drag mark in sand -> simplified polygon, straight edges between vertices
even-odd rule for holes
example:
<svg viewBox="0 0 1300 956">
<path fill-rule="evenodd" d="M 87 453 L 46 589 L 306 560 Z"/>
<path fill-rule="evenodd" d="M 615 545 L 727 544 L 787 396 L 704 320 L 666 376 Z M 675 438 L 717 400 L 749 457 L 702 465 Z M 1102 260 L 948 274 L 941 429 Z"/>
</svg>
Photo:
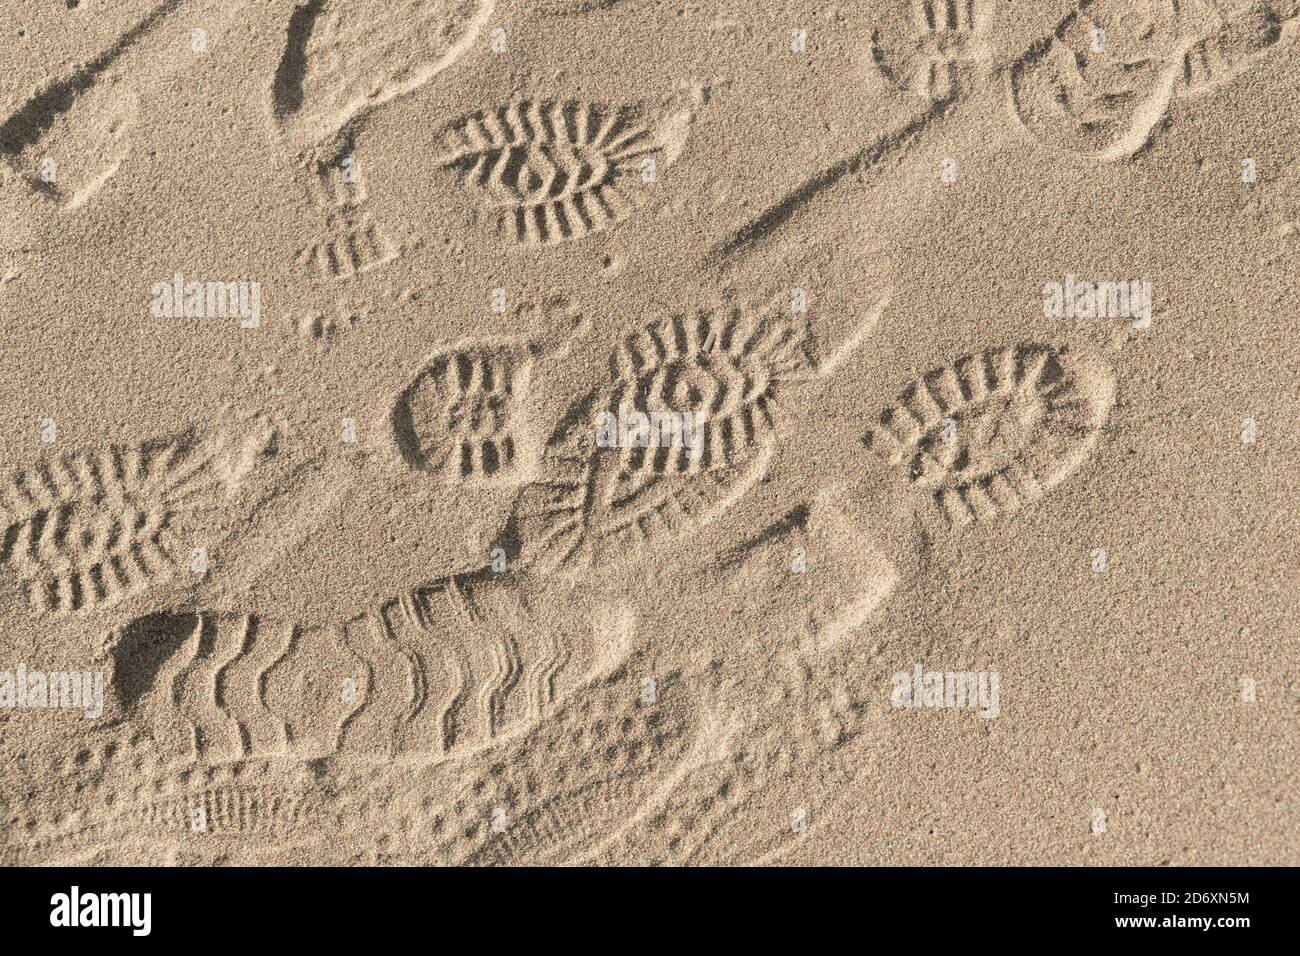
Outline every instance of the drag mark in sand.
<svg viewBox="0 0 1300 956">
<path fill-rule="evenodd" d="M 170 30 L 184 11 L 195 6 L 192 0 L 163 0 L 88 62 L 79 64 L 69 73 L 50 79 L 0 124 L 0 157 L 36 194 L 56 204 L 60 210 L 71 212 L 87 204 L 118 172 L 132 146 L 130 136 L 139 116 L 140 73 L 156 76 L 171 72 L 175 67 L 168 45 L 178 36 Z M 232 2 L 225 16 L 243 4 Z"/>
</svg>

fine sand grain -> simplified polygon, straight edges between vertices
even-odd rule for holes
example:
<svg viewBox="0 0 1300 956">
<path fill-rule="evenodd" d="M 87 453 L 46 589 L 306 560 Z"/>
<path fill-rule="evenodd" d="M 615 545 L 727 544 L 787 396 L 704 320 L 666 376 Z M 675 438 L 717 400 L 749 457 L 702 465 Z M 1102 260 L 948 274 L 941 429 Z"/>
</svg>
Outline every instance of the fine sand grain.
<svg viewBox="0 0 1300 956">
<path fill-rule="evenodd" d="M 1295 0 L 896 0 L 817 6 L 785 0 L 85 0 L 0 6 L 0 863 L 35 864 L 1300 864 L 1300 158 L 1300 11 Z"/>
</svg>

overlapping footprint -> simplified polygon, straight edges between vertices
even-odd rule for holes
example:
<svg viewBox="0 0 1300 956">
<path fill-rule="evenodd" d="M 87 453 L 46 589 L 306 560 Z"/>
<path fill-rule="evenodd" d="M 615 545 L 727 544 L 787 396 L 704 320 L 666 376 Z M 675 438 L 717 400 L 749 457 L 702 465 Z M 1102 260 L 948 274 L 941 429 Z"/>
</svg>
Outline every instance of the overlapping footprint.
<svg viewBox="0 0 1300 956">
<path fill-rule="evenodd" d="M 302 250 L 298 259 L 309 274 L 343 280 L 382 266 L 398 256 L 398 247 L 366 211 L 366 185 L 351 145 L 359 124 L 373 111 L 398 98 L 415 92 L 454 64 L 473 46 L 495 7 L 494 0 L 428 0 L 414 5 L 408 0 L 310 0 L 296 5 L 287 25 L 285 46 L 270 93 L 273 124 L 288 152 L 301 164 L 309 202 L 322 219 L 325 233 Z"/>
<path fill-rule="evenodd" d="M 943 127 L 961 123 L 968 104 L 991 111 L 1000 98 L 1011 123 L 1047 148 L 1103 163 L 1131 159 L 1149 144 L 1175 99 L 1200 97 L 1254 68 L 1271 52 L 1295 43 L 1300 33 L 1300 5 L 1294 0 L 1082 0 L 1040 40 L 1005 66 L 996 61 L 992 41 L 994 5 L 988 0 L 893 0 L 872 12 L 875 23 L 868 62 L 887 88 L 909 95 L 915 105 L 891 128 L 807 176 L 752 218 L 731 230 L 710 248 L 709 260 L 726 267 L 779 239 L 786 225 L 821 208 L 863 203 L 861 191 L 889 187 L 908 192 L 890 197 L 898 208 L 929 201 L 930 192 L 891 177 L 899 159 L 926 150 L 924 165 L 938 166 L 952 148 L 939 143 L 970 138 L 965 128 L 940 136 Z"/>
<path fill-rule="evenodd" d="M 147 756 L 135 775 L 138 787 L 106 795 L 91 788 L 53 819 L 20 814 L 16 829 L 32 833 L 26 851 L 57 853 L 87 834 L 129 843 L 169 829 L 188 833 L 192 812 L 211 822 L 193 833 L 239 840 L 265 828 L 301 836 L 311 833 L 322 804 L 316 768 L 341 760 L 359 765 L 405 761 L 421 766 L 458 765 L 527 731 L 591 681 L 616 669 L 630 650 L 636 618 L 618 602 L 490 566 L 430 580 L 328 627 L 200 603 L 198 609 L 152 611 L 115 630 L 106 641 L 106 668 L 112 675 L 108 726 L 94 734 L 117 762 Z M 560 356 L 583 327 L 582 317 L 556 302 L 540 309 L 550 322 L 507 342 L 465 343 L 434 355 L 397 399 L 389 439 L 414 471 L 430 474 L 436 484 L 501 484 L 506 490 L 527 481 L 527 462 L 481 454 L 487 441 L 504 450 L 519 435 L 523 456 L 532 453 L 524 411 L 532 363 Z M 178 508 L 231 472 L 238 479 L 243 458 L 227 466 L 217 449 L 195 457 L 186 445 L 92 459 L 76 475 L 75 490 L 114 520 L 142 497 Z M 8 537 L 24 556 L 49 538 L 52 524 L 78 526 L 68 505 L 31 532 L 33 506 L 16 510 Z M 14 506 L 41 498 L 26 481 L 15 484 Z M 497 373 L 500 359 L 515 363 L 509 388 Z M 295 490 L 298 499 L 316 497 L 319 489 L 311 483 Z M 288 527 L 290 534 L 315 534 L 310 527 Z M 79 579 L 60 590 L 78 594 Z M 152 523 L 165 529 L 166 514 Z"/>
<path fill-rule="evenodd" d="M 184 828 L 193 816 L 225 822 L 197 834 L 232 837 L 263 827 L 308 831 L 337 801 L 320 801 L 311 767 L 400 762 L 429 769 L 447 794 L 464 785 L 476 800 L 492 778 L 515 779 L 526 799 L 505 810 L 520 823 L 507 834 L 476 829 L 479 816 L 463 796 L 428 818 L 416 834 L 426 838 L 441 819 L 452 836 L 473 830 L 483 838 L 468 844 L 436 840 L 423 851 L 474 862 L 521 861 L 596 850 L 617 830 L 671 793 L 676 781 L 718 757 L 718 746 L 732 738 L 712 715 L 716 699 L 707 673 L 678 678 L 664 674 L 651 702 L 628 662 L 635 619 L 633 611 L 536 573 L 539 567 L 504 575 L 487 568 L 431 583 L 332 629 L 214 611 L 150 614 L 113 634 L 108 653 L 124 676 L 114 713 L 161 758 L 144 793 L 116 797 L 103 819 L 74 812 L 77 828 L 57 827 L 39 845 L 50 847 L 88 827 L 128 839 L 164 828 Z M 699 337 L 678 340 L 679 352 L 653 357 L 637 349 L 665 331 L 687 332 L 679 320 L 667 320 L 619 351 L 612 385 L 632 403 L 713 382 L 706 404 L 722 401 L 729 418 L 707 433 L 706 456 L 681 468 L 649 464 L 645 481 L 660 473 L 687 484 L 764 449 L 774 440 L 770 384 L 830 373 L 874 324 L 879 308 L 856 334 L 814 363 L 805 330 L 774 305 L 751 312 L 736 308 L 718 322 L 708 312 L 697 316 Z M 528 760 L 493 761 L 479 783 L 487 755 L 530 731 L 565 749 L 574 776 L 529 781 Z M 459 397 L 477 380 L 463 346 L 427 365 L 417 378 L 441 379 L 452 368 Z M 563 609 L 573 625 L 556 628 L 556 615 L 531 619 L 520 595 Z M 717 361 L 752 378 L 740 393 L 702 366 Z M 459 435 L 434 427 L 422 448 L 458 447 Z M 582 840 L 561 840 L 560 821 L 588 820 Z M 595 756 L 571 740 L 578 732 L 608 745 Z M 425 409 L 455 408 L 443 388 Z M 264 781 L 248 788 L 237 782 L 238 767 Z M 464 461 L 463 455 L 422 454 L 420 461 Z M 524 395 L 506 392 L 505 419 Z M 441 415 L 416 414 L 408 422 L 441 422 Z M 459 481 L 468 476 L 438 467 L 433 472 Z M 619 807 L 602 817 L 596 806 Z"/>
<path fill-rule="evenodd" d="M 699 761 L 579 860 L 609 864 L 771 864 L 816 835 L 837 797 L 861 791 L 889 737 L 876 662 L 862 642 L 863 627 L 895 590 L 899 578 L 893 563 L 875 545 L 841 490 L 832 486 L 695 570 L 709 594 L 732 595 L 744 604 L 728 615 L 744 641 L 728 640 L 726 650 L 709 660 L 732 721 L 711 758 Z"/>
<path fill-rule="evenodd" d="M 785 392 L 802 384 L 825 382 L 874 327 L 887 301 L 882 298 L 844 342 L 828 344 L 815 341 L 806 314 L 795 312 L 786 296 L 777 296 L 760 304 L 701 309 L 655 321 L 632 335 L 610 358 L 609 382 L 573 403 L 544 446 L 540 478 L 520 492 L 504 539 L 538 574 L 636 554 L 638 545 L 651 546 L 711 522 L 765 475 L 780 433 L 780 403 Z M 669 410 L 689 416 L 695 438 L 683 434 L 650 448 L 650 435 L 627 441 L 601 441 L 596 426 L 601 414 L 625 421 L 629 415 L 660 416 Z"/>
<path fill-rule="evenodd" d="M 659 772 L 660 786 L 611 792 L 605 776 L 559 795 L 542 788 L 529 799 L 518 792 L 460 804 L 477 842 L 459 858 L 481 862 L 773 862 L 806 840 L 816 827 L 791 815 L 810 811 L 786 785 L 790 779 L 832 781 L 840 794 L 860 791 L 862 753 L 878 753 L 887 732 L 882 694 L 870 695 L 884 681 L 853 637 L 898 581 L 893 561 L 871 544 L 870 532 L 856 526 L 847 501 L 832 497 L 801 508 L 717 558 L 716 565 L 700 572 L 719 578 L 709 591 L 777 596 L 767 614 L 776 643 L 690 672 L 697 697 L 762 702 L 730 713 L 727 725 L 711 725 L 712 742 Z M 1059 347 L 1031 344 L 986 350 L 929 372 L 903 391 L 896 407 L 886 410 L 866 441 L 889 461 L 903 467 L 919 494 L 915 507 L 933 512 L 946 529 L 1000 520 L 1038 499 L 1081 467 L 1097 442 L 1113 400 L 1114 381 L 1107 367 Z M 693 461 L 679 449 L 604 449 L 588 444 L 587 455 L 610 455 L 611 502 L 633 502 L 640 482 L 671 481 L 674 494 L 763 449 L 775 436 L 775 419 L 755 401 L 786 371 L 796 380 L 811 367 L 779 310 L 773 327 L 751 314 L 740 338 L 723 338 L 719 357 L 701 346 L 714 328 L 707 320 L 690 330 L 678 319 L 647 328 L 613 358 L 612 385 L 601 397 L 645 409 L 684 381 L 708 396 L 743 399 L 722 419 L 710 437 L 711 458 Z M 627 543 L 617 522 L 611 534 L 564 505 L 534 513 L 521 525 L 526 561 L 534 572 L 590 559 L 604 536 Z M 698 512 L 685 508 L 642 525 L 648 538 L 697 526 Z M 700 390 L 697 365 L 717 358 L 745 369 L 735 378 L 753 389 L 730 389 L 716 370 L 705 376 L 711 387 Z M 571 437 L 593 431 L 590 400 L 583 400 L 556 432 Z M 544 477 L 521 495 L 521 502 L 565 488 L 599 486 L 589 480 L 553 483 Z M 596 805 L 632 799 L 636 800 L 599 828 L 592 822 Z M 788 572 L 789 555 L 801 552 L 816 570 L 806 577 Z M 822 792 L 805 800 L 823 820 L 837 798 Z M 586 476 L 594 465 L 570 455 L 563 460 Z M 643 515 L 656 515 L 658 498 L 652 493 Z M 511 777 L 508 763 L 497 763 L 503 781 Z M 495 835 L 490 826 L 494 810 L 502 813 Z M 762 356 L 755 368 L 744 368 L 748 356 Z M 537 554 L 529 556 L 528 543 L 541 541 Z M 784 622 L 792 607 L 800 619 Z M 787 593 L 806 584 L 807 593 Z"/>
<path fill-rule="evenodd" d="M 161 613 L 138 619 L 114 634 L 107 648 L 117 679 L 110 747 L 127 735 L 149 759 L 132 790 L 75 802 L 50 820 L 20 814 L 16 824 L 29 835 L 26 852 L 61 858 L 92 837 L 99 845 L 147 845 L 152 834 L 179 833 L 197 853 L 254 854 L 266 833 L 287 845 L 329 833 L 383 835 L 375 859 L 433 859 L 453 863 L 614 862 L 773 862 L 809 839 L 829 813 L 828 792 L 792 792 L 789 780 L 832 781 L 840 793 L 854 793 L 888 732 L 872 663 L 853 639 L 898 581 L 892 561 L 875 547 L 843 498 L 827 494 L 711 559 L 699 572 L 716 580 L 709 591 L 761 596 L 749 613 L 771 640 L 676 671 L 635 650 L 636 610 L 546 577 L 481 570 L 430 582 L 331 629 L 237 613 Z M 928 501 L 955 523 L 995 518 L 1066 477 L 1094 442 L 1110 388 L 1105 371 L 1045 346 L 989 350 L 922 377 L 881 420 L 871 444 L 911 468 Z M 772 438 L 754 425 L 713 446 L 719 458 L 742 453 Z M 672 474 L 686 483 L 711 469 L 688 464 Z M 808 562 L 800 574 L 789 573 L 793 552 Z M 631 352 L 624 353 L 629 371 L 648 370 Z M 718 711 L 722 700 L 751 702 L 739 710 Z M 428 794 L 412 811 L 410 795 Z"/>
<path fill-rule="evenodd" d="M 130 785 L 107 773 L 81 784 L 53 813 L 23 809 L 7 823 L 26 837 L 22 852 L 62 856 L 90 837 L 104 845 L 147 845 L 164 834 L 187 835 L 195 848 L 238 853 L 256 834 L 273 830 L 287 842 L 311 839 L 352 798 L 332 786 L 340 777 L 353 780 L 353 794 L 371 794 L 376 775 L 424 773 L 443 779 L 447 793 L 479 771 L 485 757 L 532 733 L 554 734 L 569 713 L 623 670 L 636 638 L 636 616 L 626 605 L 581 590 L 536 587 L 521 577 L 483 569 L 428 582 L 332 627 L 305 626 L 294 621 L 238 612 L 162 612 L 135 619 L 109 636 L 106 651 L 112 694 L 105 727 L 96 728 L 86 749 L 106 752 L 104 766 L 133 765 Z"/>
<path fill-rule="evenodd" d="M 1176 98 L 1198 96 L 1231 81 L 1272 48 L 1295 40 L 1298 8 L 1294 0 L 1192 0 L 1182 3 L 1094 0 L 1081 3 L 1060 23 L 1053 34 L 1015 63 L 1009 75 L 1010 100 L 1015 118 L 1024 129 L 1045 145 L 1105 162 L 1128 158 L 1146 146 Z"/>
<path fill-rule="evenodd" d="M 895 561 L 855 518 L 856 505 L 831 490 L 718 556 L 708 593 L 741 593 L 758 607 L 747 609 L 762 622 L 763 644 L 728 655 L 729 700 L 743 701 L 724 752 L 702 761 L 583 859 L 615 864 L 635 860 L 663 864 L 776 862 L 809 840 L 845 801 L 859 800 L 867 792 L 872 763 L 888 742 L 886 675 L 862 642 L 863 627 L 900 580 Z M 914 509 L 931 513 L 936 526 L 954 532 L 975 523 L 998 523 L 1037 500 L 1081 467 L 1098 441 L 1114 396 L 1114 378 L 1101 362 L 1077 358 L 1066 349 L 1034 344 L 989 349 L 929 372 L 903 390 L 896 405 L 884 411 L 866 442 L 902 470 L 917 493 Z"/>
<path fill-rule="evenodd" d="M 843 502 L 830 495 L 727 552 L 709 557 L 691 573 L 706 576 L 712 593 L 757 594 L 770 598 L 746 610 L 744 627 L 771 630 L 764 640 L 723 655 L 706 652 L 668 666 L 649 648 L 638 649 L 606 676 L 597 678 L 516 744 L 485 754 L 468 775 L 454 767 L 407 771 L 403 791 L 429 794 L 414 812 L 408 800 L 386 798 L 395 788 L 387 777 L 352 789 L 367 794 L 355 816 L 369 819 L 365 830 L 384 833 L 384 858 L 478 865 L 611 863 L 772 862 L 809 837 L 810 829 L 792 826 L 788 792 L 781 783 L 805 775 L 849 785 L 883 746 L 886 729 L 871 695 L 870 665 L 849 639 L 891 591 L 896 579 L 888 560 L 861 540 L 862 529 L 844 513 Z M 807 554 L 806 573 L 791 576 L 786 559 L 796 545 Z M 671 622 L 658 619 L 652 625 L 656 642 L 670 636 Z"/>
</svg>

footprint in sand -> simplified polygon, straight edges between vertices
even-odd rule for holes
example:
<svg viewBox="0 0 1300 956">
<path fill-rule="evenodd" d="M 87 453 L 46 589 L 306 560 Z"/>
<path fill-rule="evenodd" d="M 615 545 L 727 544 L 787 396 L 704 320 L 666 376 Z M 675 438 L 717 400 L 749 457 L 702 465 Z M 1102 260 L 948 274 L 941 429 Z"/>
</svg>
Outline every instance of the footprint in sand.
<svg viewBox="0 0 1300 956">
<path fill-rule="evenodd" d="M 106 648 L 113 692 L 107 746 L 96 747 L 107 769 L 132 765 L 132 774 L 103 773 L 54 811 L 15 811 L 16 853 L 40 860 L 110 858 L 127 845 L 147 854 L 172 852 L 176 839 L 188 852 L 251 860 L 260 852 L 280 858 L 294 846 L 332 837 L 360 846 L 378 842 L 385 856 L 484 865 L 599 860 L 631 850 L 667 860 L 766 859 L 805 838 L 781 826 L 784 808 L 772 785 L 788 772 L 866 732 L 857 705 L 805 661 L 776 683 L 786 707 L 768 707 L 744 735 L 736 716 L 717 713 L 718 675 L 709 668 L 693 677 L 630 654 L 638 621 L 629 606 L 592 597 L 589 588 L 559 592 L 485 570 L 423 585 L 335 628 L 308 628 L 251 614 L 161 613 L 141 617 L 113 633 Z M 806 607 L 808 625 L 788 629 L 809 650 L 838 646 L 890 591 L 893 571 L 872 551 L 863 552 L 859 531 L 832 502 L 815 504 L 720 556 L 713 571 L 729 581 L 760 566 L 781 567 L 795 544 L 809 556 L 808 576 L 792 579 L 806 601 L 786 593 L 787 607 Z M 396 780 L 426 796 L 399 814 L 391 811 Z M 328 772 L 321 759 L 347 757 Z"/>
<path fill-rule="evenodd" d="M 1206 0 L 1175 4 L 1152 0 L 1096 0 L 1079 4 L 1048 37 L 1014 64 L 1009 75 L 1011 106 L 1018 123 L 1039 141 L 1063 150 L 1105 162 L 1129 158 L 1146 146 L 1176 97 L 1195 97 L 1225 84 L 1252 67 L 1268 50 L 1295 38 L 1297 10 L 1294 0 L 1265 0 L 1237 3 L 1211 3 Z"/>
<path fill-rule="evenodd" d="M 932 103 L 945 102 L 957 96 L 965 85 L 991 75 L 993 54 L 992 39 L 992 0 L 910 0 L 907 10 L 900 4 L 886 5 L 877 11 L 878 24 L 873 31 L 870 53 L 872 62 L 887 81 Z"/>
<path fill-rule="evenodd" d="M 992 61 L 991 7 L 980 0 L 895 0 L 872 10 L 871 67 L 897 88 L 913 93 L 929 107 L 809 174 L 712 245 L 707 260 L 723 268 L 734 268 L 742 259 L 781 240 L 787 225 L 814 213 L 874 204 L 863 189 L 880 191 L 893 170 L 925 144 L 935 144 L 937 126 L 960 122 L 968 133 L 970 116 L 961 116 L 973 94 L 996 90 L 1004 75 L 1008 89 L 1006 110 L 1015 126 L 1046 146 L 1103 163 L 1131 158 L 1148 144 L 1176 96 L 1195 97 L 1224 85 L 1255 66 L 1268 52 L 1293 43 L 1300 30 L 1297 0 L 1259 0 L 1217 5 L 1201 0 L 1173 4 L 1163 0 L 1082 0 L 1051 32 L 1003 70 Z"/>
<path fill-rule="evenodd" d="M 887 730 L 870 652 L 854 643 L 861 628 L 893 592 L 899 578 L 891 561 L 871 543 L 870 532 L 852 517 L 853 508 L 832 489 L 806 502 L 699 569 L 709 593 L 746 594 L 744 620 L 761 633 L 759 644 L 737 647 L 715 664 L 730 699 L 745 702 L 731 712 L 732 722 L 710 759 L 701 759 L 647 801 L 585 861 L 613 865 L 629 858 L 660 865 L 772 863 L 807 841 L 832 808 L 825 792 L 862 793 Z M 815 782 L 822 794 L 800 793 L 796 782 Z"/>
<path fill-rule="evenodd" d="M 148 12 L 108 47 L 64 75 L 52 77 L 0 124 L 0 161 L 37 196 L 54 203 L 59 210 L 70 213 L 86 205 L 115 178 L 132 149 L 132 135 L 140 113 L 140 94 L 144 85 L 182 70 L 194 55 L 194 32 L 200 24 L 205 37 L 238 14 L 248 0 L 229 0 L 214 11 L 196 0 L 164 0 L 154 3 Z"/>
<path fill-rule="evenodd" d="M 635 621 L 627 609 L 576 593 L 538 591 L 528 580 L 485 569 L 434 580 L 383 602 L 337 626 L 309 627 L 285 619 L 238 613 L 156 613 L 136 619 L 111 635 L 105 648 L 114 674 L 112 716 L 150 737 L 158 760 L 178 766 L 204 766 L 274 758 L 305 763 L 340 754 L 371 762 L 413 755 L 424 762 L 463 758 L 528 730 L 593 677 L 614 671 L 630 648 Z"/>
<path fill-rule="evenodd" d="M 578 729 L 614 737 L 631 729 L 619 722 L 642 709 L 626 665 L 636 637 L 637 618 L 629 606 L 581 590 L 539 589 L 526 579 L 482 570 L 435 580 L 382 603 L 337 627 L 308 627 L 283 619 L 243 613 L 156 613 L 136 619 L 111 634 L 105 648 L 112 692 L 98 785 L 80 788 L 69 813 L 16 821 L 26 837 L 14 851 L 48 857 L 91 842 L 108 853 L 128 842 L 153 843 L 167 833 L 233 839 L 223 850 L 248 850 L 241 837 L 277 833 L 277 853 L 294 839 L 310 839 L 331 823 L 350 833 L 359 821 L 344 806 L 400 764 L 403 790 L 416 772 L 436 775 L 452 793 L 476 776 L 491 780 L 504 769 L 504 754 L 531 753 L 532 760 L 511 759 L 509 771 L 521 784 L 540 767 L 566 762 L 576 771 L 554 794 L 562 797 L 583 773 L 594 783 L 614 773 L 605 761 L 591 760 Z M 660 718 L 650 708 L 627 747 L 650 771 L 666 742 Z M 325 760 L 342 773 L 359 775 L 353 785 L 328 794 L 320 785 Z M 466 828 L 460 824 L 441 832 L 430 825 L 420 827 L 424 853 Z M 452 857 L 495 856 L 498 850 L 450 843 L 441 848 Z M 621 810 L 630 809 L 640 789 L 627 791 Z M 604 699 L 613 711 L 595 716 L 591 708 Z M 384 818 L 365 822 L 379 831 L 395 822 Z M 601 690 L 619 682 L 628 686 L 627 694 Z M 463 803 L 445 808 L 448 815 L 466 814 Z M 476 800 L 485 788 L 473 783 L 468 790 Z"/>
<path fill-rule="evenodd" d="M 1254 61 L 1284 43 L 1293 43 L 1300 28 L 1300 4 L 1295 0 L 1237 0 L 1212 6 L 1209 17 L 1194 26 L 1192 42 L 1181 56 L 1182 75 L 1181 86 L 1186 95 L 1193 96 L 1210 91 L 1231 81 L 1251 67 Z"/>
<path fill-rule="evenodd" d="M 396 258 L 401 251 L 365 210 L 365 189 L 351 144 L 358 124 L 382 105 L 418 90 L 469 52 L 494 10 L 494 0 L 307 0 L 296 5 L 287 27 L 285 45 L 270 93 L 273 124 L 286 148 L 302 166 L 309 204 L 323 220 L 323 234 L 299 252 L 299 261 L 309 272 L 331 279 L 347 279 L 380 267 Z"/>
<path fill-rule="evenodd" d="M 455 485 L 521 485 L 535 478 L 537 457 L 527 410 L 532 376 L 539 359 L 554 360 L 566 355 L 575 337 L 587 327 L 582 317 L 573 313 L 562 299 L 553 297 L 540 305 L 541 321 L 555 328 L 537 335 L 494 340 L 472 339 L 435 353 L 403 391 L 392 409 L 391 422 L 395 444 L 408 467 L 432 474 L 441 483 Z"/>
<path fill-rule="evenodd" d="M 418 858 L 463 865 L 515 865 L 572 862 L 594 852 L 697 766 L 719 758 L 719 742 L 726 739 L 724 720 L 710 707 L 709 688 L 676 672 L 662 673 L 651 694 L 640 675 L 658 670 L 650 661 L 633 660 L 616 674 L 594 682 L 525 738 L 495 756 L 491 763 L 465 774 L 446 800 L 432 801 L 417 814 L 402 842 Z"/>
<path fill-rule="evenodd" d="M 795 314 L 783 295 L 758 306 L 703 309 L 653 322 L 630 337 L 610 358 L 610 382 L 574 403 L 550 437 L 542 454 L 542 477 L 518 496 L 505 538 L 520 545 L 524 562 L 551 570 L 629 551 L 629 545 L 652 544 L 711 522 L 764 476 L 778 439 L 778 405 L 786 392 L 802 383 L 827 379 L 875 325 L 885 303 L 879 303 L 846 342 L 837 344 L 822 361 L 814 358 L 814 342 L 806 314 Z M 686 415 L 678 432 L 656 442 L 632 429 L 625 440 L 613 432 L 601 439 L 598 421 L 629 421 L 629 415 L 662 416 L 668 409 Z"/>
<path fill-rule="evenodd" d="M 85 205 L 115 176 L 131 149 L 130 135 L 138 114 L 138 98 L 127 82 L 119 78 L 105 78 L 77 98 L 77 102 L 68 111 L 48 116 L 48 126 L 38 140 L 22 146 L 23 139 L 6 140 L 6 131 L 0 131 L 0 141 L 8 143 L 2 151 L 10 165 L 36 194 L 56 203 L 61 210 L 71 212 Z"/>
<path fill-rule="evenodd" d="M 24 837 L 5 847 L 15 861 L 112 864 L 130 850 L 153 862 L 175 864 L 175 853 L 211 854 L 206 859 L 238 851 L 275 860 L 291 849 L 293 841 L 319 832 L 331 799 L 316 773 L 301 765 L 286 767 L 283 763 L 266 762 L 166 771 L 156 759 L 147 737 L 126 740 L 118 733 L 111 742 L 98 748 L 95 762 L 78 765 L 76 790 L 39 808 L 19 804 L 8 808 L 6 824 Z M 85 750 L 82 757 L 92 759 L 91 751 Z"/>
<path fill-rule="evenodd" d="M 1061 350 L 1035 343 L 988 350 L 930 372 L 904 389 L 896 405 L 881 413 L 879 425 L 867 434 L 866 444 L 886 460 L 905 470 L 908 481 L 952 527 L 995 521 L 1036 500 L 1080 468 L 1095 444 L 1114 401 L 1114 380 L 1109 370 L 1097 363 L 1076 359 Z"/>
<path fill-rule="evenodd" d="M 298 251 L 297 262 L 306 276 L 338 280 L 345 280 L 385 265 L 399 256 L 400 250 L 383 229 L 371 219 L 365 208 L 366 191 L 364 179 L 354 157 L 346 156 L 336 162 L 311 161 L 306 172 L 310 206 L 324 217 L 325 233 Z"/>
<path fill-rule="evenodd" d="M 609 105 L 586 101 L 519 101 L 497 109 L 480 111 L 457 120 L 444 134 L 445 152 L 434 161 L 438 167 L 455 171 L 463 185 L 474 190 L 495 216 L 498 233 L 524 245 L 540 246 L 572 241 L 615 227 L 647 201 L 656 181 L 679 157 L 698 109 L 708 101 L 708 89 L 697 87 L 657 108 L 641 105 Z"/>
<path fill-rule="evenodd" d="M 0 561 L 22 580 L 33 608 L 43 613 L 68 614 L 108 607 L 169 580 L 192 562 L 192 550 L 174 536 L 174 525 L 185 516 L 221 509 L 257 466 L 273 442 L 274 430 L 263 421 L 250 429 L 202 435 L 192 432 L 167 440 L 52 456 L 17 473 L 0 492 L 0 525 L 3 529 Z"/>
<path fill-rule="evenodd" d="M 875 710 L 862 697 L 869 682 L 841 661 L 855 630 L 890 593 L 896 577 L 886 558 L 868 546 L 840 501 L 818 499 L 720 555 L 703 570 L 721 588 L 751 588 L 755 575 L 773 585 L 773 600 L 803 618 L 774 632 L 777 646 L 756 648 L 739 659 L 677 671 L 634 651 L 636 617 L 629 607 L 589 598 L 589 591 L 523 593 L 491 572 L 455 576 L 415 590 L 340 629 L 307 630 L 249 615 L 159 614 L 137 620 L 114 634 L 107 647 L 114 673 L 116 738 L 131 732 L 134 743 L 112 744 L 108 765 L 147 751 L 134 785 L 108 784 L 54 819 L 21 817 L 23 851 L 57 859 L 89 843 L 108 853 L 125 844 L 161 847 L 160 838 L 180 839 L 192 850 L 248 858 L 272 835 L 275 852 L 323 838 L 382 847 L 382 857 L 477 865 L 602 862 L 772 862 L 800 845 L 811 832 L 791 825 L 785 781 L 808 772 L 848 787 L 871 766 L 843 760 L 846 745 L 884 732 Z M 719 711 L 724 686 L 754 702 L 752 712 Z M 805 573 L 791 576 L 786 562 L 796 546 L 808 557 Z M 396 814 L 392 794 L 397 790 L 425 795 Z M 320 757 L 356 757 L 324 777 Z"/>
</svg>

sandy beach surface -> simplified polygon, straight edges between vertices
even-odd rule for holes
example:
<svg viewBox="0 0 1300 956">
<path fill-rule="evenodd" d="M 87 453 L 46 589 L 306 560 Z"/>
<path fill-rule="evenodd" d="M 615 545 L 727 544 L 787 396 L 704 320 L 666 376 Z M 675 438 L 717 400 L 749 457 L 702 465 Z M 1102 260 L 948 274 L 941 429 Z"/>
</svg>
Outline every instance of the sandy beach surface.
<svg viewBox="0 0 1300 956">
<path fill-rule="evenodd" d="M 0 0 L 0 792 L 0 862 L 14 864 L 1251 865 L 1300 863 L 1300 112 L 1300 11 L 1295 0 L 680 0 Z"/>
</svg>

